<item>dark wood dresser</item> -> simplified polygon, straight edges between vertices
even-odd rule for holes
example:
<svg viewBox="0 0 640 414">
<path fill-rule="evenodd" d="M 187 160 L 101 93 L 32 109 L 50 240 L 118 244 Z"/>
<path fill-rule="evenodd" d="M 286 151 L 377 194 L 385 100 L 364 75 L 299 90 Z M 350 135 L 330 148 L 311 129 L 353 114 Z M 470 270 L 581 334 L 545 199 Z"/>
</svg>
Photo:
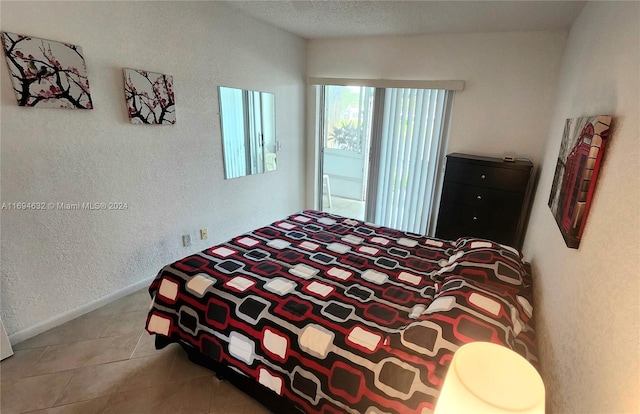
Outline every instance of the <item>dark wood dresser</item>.
<svg viewBox="0 0 640 414">
<path fill-rule="evenodd" d="M 456 153 L 448 154 L 436 230 L 436 237 L 444 239 L 454 240 L 462 236 L 468 236 L 484 238 L 521 249 L 527 217 L 533 165 L 530 161 L 520 160 L 508 162 L 501 159 Z"/>
</svg>

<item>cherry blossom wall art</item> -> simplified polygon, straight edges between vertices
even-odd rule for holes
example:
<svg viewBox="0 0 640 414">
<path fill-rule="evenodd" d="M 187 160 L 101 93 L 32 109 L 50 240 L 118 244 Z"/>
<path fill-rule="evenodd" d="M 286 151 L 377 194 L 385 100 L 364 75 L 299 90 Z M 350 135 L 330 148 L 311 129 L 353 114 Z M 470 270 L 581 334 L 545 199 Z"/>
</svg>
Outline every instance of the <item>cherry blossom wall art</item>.
<svg viewBox="0 0 640 414">
<path fill-rule="evenodd" d="M 131 69 L 124 69 L 124 82 L 125 96 L 130 122 L 136 124 L 175 124 L 176 120 L 175 107 L 175 101 L 173 87 L 173 76 L 141 70 Z"/>
<path fill-rule="evenodd" d="M 85 60 L 80 46 L 49 40 L 6 32 L 1 32 L 2 40 L 14 90 L 20 106 L 33 107 L 63 108 L 78 109 L 92 109 L 93 105 L 89 87 Z"/>
</svg>

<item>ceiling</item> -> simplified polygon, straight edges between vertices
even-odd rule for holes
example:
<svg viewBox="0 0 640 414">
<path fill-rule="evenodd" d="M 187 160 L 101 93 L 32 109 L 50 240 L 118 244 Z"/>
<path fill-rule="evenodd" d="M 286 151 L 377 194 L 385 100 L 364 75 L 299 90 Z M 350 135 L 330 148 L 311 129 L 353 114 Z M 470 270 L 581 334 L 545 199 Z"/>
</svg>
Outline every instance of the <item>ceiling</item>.
<svg viewBox="0 0 640 414">
<path fill-rule="evenodd" d="M 586 2 L 582 1 L 435 1 L 431 0 L 413 1 L 370 1 L 306 0 L 252 1 L 234 0 L 227 3 L 249 15 L 307 39 L 368 36 L 471 32 L 518 31 L 545 31 L 568 30 Z"/>
</svg>

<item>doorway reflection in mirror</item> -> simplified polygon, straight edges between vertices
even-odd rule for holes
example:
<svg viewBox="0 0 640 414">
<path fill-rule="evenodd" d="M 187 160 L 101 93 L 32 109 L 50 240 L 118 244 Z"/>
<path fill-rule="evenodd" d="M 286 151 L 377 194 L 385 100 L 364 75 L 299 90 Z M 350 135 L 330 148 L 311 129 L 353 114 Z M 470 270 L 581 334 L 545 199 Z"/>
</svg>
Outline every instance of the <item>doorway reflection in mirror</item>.
<svg viewBox="0 0 640 414">
<path fill-rule="evenodd" d="M 226 87 L 219 87 L 220 113 L 224 160 L 225 179 L 229 179 L 276 170 L 275 103 L 275 95 L 270 93 Z"/>
</svg>

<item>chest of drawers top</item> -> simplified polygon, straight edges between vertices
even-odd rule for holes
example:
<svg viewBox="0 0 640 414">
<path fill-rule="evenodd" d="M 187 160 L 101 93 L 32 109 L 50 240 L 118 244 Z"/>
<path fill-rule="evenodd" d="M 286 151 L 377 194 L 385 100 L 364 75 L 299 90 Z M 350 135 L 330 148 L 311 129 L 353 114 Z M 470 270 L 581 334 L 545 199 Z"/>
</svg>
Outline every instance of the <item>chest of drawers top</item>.
<svg viewBox="0 0 640 414">
<path fill-rule="evenodd" d="M 447 165 L 445 177 L 445 182 L 457 183 L 501 190 L 520 192 L 525 192 L 527 187 L 532 167 L 532 163 L 527 160 L 517 160 L 513 162 L 504 161 L 503 159 L 456 153 L 447 155 Z"/>
</svg>

